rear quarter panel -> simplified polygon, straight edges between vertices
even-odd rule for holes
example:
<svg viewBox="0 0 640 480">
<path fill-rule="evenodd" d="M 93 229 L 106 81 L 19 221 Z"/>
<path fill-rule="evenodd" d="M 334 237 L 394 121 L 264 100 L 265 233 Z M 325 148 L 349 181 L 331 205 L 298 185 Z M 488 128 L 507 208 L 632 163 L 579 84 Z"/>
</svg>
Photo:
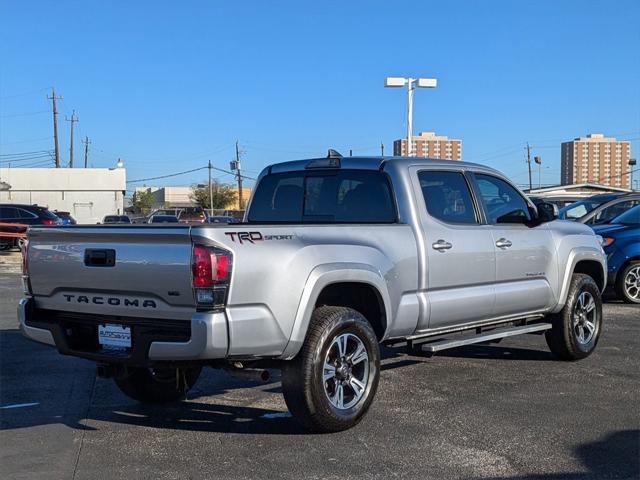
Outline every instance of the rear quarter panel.
<svg viewBox="0 0 640 480">
<path fill-rule="evenodd" d="M 269 356 L 282 354 L 292 335 L 296 321 L 305 321 L 298 313 L 299 309 L 305 310 L 309 302 L 315 303 L 316 298 L 310 297 L 300 302 L 313 270 L 324 265 L 334 265 L 329 270 L 341 270 L 343 264 L 345 275 L 337 275 L 334 281 L 350 281 L 350 268 L 373 271 L 386 291 L 382 293 L 389 299 L 389 322 L 393 321 L 404 293 L 416 290 L 418 273 L 415 239 L 408 225 L 308 225 L 301 226 L 249 225 L 241 224 L 216 227 L 196 227 L 192 229 L 193 242 L 220 246 L 233 252 L 233 271 L 227 306 L 230 337 L 230 355 L 238 356 L 259 354 Z M 240 240 L 238 233 L 252 233 L 253 240 Z"/>
</svg>

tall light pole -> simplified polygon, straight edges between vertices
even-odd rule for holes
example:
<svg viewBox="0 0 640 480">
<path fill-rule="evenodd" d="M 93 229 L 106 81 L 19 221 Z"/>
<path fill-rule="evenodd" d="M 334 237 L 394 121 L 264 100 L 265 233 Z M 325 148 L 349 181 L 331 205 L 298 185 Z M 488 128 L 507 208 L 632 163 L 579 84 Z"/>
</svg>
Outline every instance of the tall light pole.
<svg viewBox="0 0 640 480">
<path fill-rule="evenodd" d="M 634 179 L 633 181 L 635 167 L 637 163 L 636 159 L 632 158 L 633 159 L 629 159 L 628 166 L 629 164 L 629 177 L 630 175 L 629 182 L 630 188 L 633 192 L 634 190 Z"/>
<path fill-rule="evenodd" d="M 538 166 L 539 185 L 538 189 L 539 188 L 541 188 L 541 168 L 542 160 L 540 156 L 535 156 L 534 158 L 534 162 L 539 165 Z"/>
<path fill-rule="evenodd" d="M 421 88 L 435 88 L 437 85 L 437 79 L 431 78 L 390 77 L 386 77 L 384 87 L 389 88 L 407 87 L 407 156 L 412 156 L 413 154 L 412 142 L 413 132 L 412 128 L 413 106 L 413 94 L 416 87 Z"/>
</svg>

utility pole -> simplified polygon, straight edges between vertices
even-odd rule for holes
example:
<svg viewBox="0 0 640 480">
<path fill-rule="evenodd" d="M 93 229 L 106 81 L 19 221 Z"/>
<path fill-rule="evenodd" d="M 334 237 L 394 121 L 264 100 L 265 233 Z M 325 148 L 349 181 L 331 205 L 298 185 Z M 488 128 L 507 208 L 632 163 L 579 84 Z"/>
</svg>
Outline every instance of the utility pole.
<svg viewBox="0 0 640 480">
<path fill-rule="evenodd" d="M 208 165 L 208 183 L 210 200 L 209 204 L 210 210 L 210 216 L 214 215 L 213 214 L 213 207 L 212 202 L 213 204 L 212 187 L 212 164 L 211 160 L 209 160 Z"/>
<path fill-rule="evenodd" d="M 60 168 L 59 144 L 58 141 L 57 116 L 58 114 L 56 102 L 57 99 L 62 99 L 62 96 L 57 97 L 54 89 L 52 86 L 52 95 L 46 98 L 52 100 L 53 122 L 54 138 L 55 160 L 55 164 L 56 168 Z"/>
<path fill-rule="evenodd" d="M 530 147 L 528 141 L 527 144 L 527 161 L 528 165 L 529 185 L 529 193 L 531 192 L 532 188 L 532 179 L 531 162 Z"/>
<path fill-rule="evenodd" d="M 240 159 L 240 155 L 238 141 L 236 141 L 236 163 L 237 179 L 238 187 L 239 205 L 239 209 L 242 210 L 243 208 L 243 200 L 242 181 L 241 168 Z"/>
<path fill-rule="evenodd" d="M 70 134 L 70 145 L 69 168 L 73 168 L 73 160 L 74 138 L 74 123 L 78 123 L 78 119 L 75 113 L 75 109 L 72 112 L 71 118 L 66 118 L 65 116 L 65 120 L 69 121 L 71 123 Z"/>
<path fill-rule="evenodd" d="M 84 168 L 88 168 L 88 160 L 89 144 L 92 143 L 86 135 L 85 138 L 82 142 L 85 146 L 84 153 Z"/>
<path fill-rule="evenodd" d="M 384 145 L 381 141 L 381 156 L 384 156 Z"/>
</svg>

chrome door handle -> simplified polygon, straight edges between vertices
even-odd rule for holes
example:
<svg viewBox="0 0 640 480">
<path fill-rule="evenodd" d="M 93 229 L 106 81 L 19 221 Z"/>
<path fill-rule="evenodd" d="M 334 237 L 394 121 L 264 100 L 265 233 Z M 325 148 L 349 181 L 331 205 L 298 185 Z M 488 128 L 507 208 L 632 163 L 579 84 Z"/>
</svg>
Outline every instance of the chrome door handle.
<svg viewBox="0 0 640 480">
<path fill-rule="evenodd" d="M 439 251 L 447 250 L 452 248 L 452 244 L 441 239 L 438 240 L 438 241 L 432 244 L 432 248 Z"/>
<path fill-rule="evenodd" d="M 512 242 L 504 238 L 501 238 L 495 242 L 496 246 L 500 248 L 507 248 L 512 246 Z"/>
</svg>

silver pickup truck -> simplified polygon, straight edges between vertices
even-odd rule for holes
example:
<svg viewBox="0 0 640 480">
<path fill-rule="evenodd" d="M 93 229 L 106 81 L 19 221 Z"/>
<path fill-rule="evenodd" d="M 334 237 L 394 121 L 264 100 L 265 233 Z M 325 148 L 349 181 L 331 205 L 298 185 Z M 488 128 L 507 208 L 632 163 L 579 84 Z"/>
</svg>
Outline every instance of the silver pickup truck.
<svg viewBox="0 0 640 480">
<path fill-rule="evenodd" d="M 266 379 L 270 369 L 282 369 L 282 388 L 288 408 L 303 425 L 317 431 L 338 431 L 354 426 L 366 413 L 376 393 L 380 371 L 380 344 L 403 345 L 431 355 L 445 348 L 491 341 L 518 334 L 544 334 L 549 348 L 559 359 L 574 360 L 588 356 L 595 348 L 602 329 L 601 292 L 605 285 L 607 262 L 598 238 L 587 225 L 555 220 L 557 212 L 551 204 L 533 205 L 508 179 L 493 169 L 469 163 L 411 158 L 344 158 L 330 150 L 329 157 L 271 165 L 260 174 L 243 224 L 187 226 L 75 226 L 31 228 L 24 252 L 24 297 L 18 308 L 21 331 L 29 338 L 56 347 L 60 353 L 97 361 L 99 376 L 112 377 L 124 393 L 142 402 L 170 402 L 183 398 L 204 367 L 224 368 L 237 375 Z"/>
</svg>

